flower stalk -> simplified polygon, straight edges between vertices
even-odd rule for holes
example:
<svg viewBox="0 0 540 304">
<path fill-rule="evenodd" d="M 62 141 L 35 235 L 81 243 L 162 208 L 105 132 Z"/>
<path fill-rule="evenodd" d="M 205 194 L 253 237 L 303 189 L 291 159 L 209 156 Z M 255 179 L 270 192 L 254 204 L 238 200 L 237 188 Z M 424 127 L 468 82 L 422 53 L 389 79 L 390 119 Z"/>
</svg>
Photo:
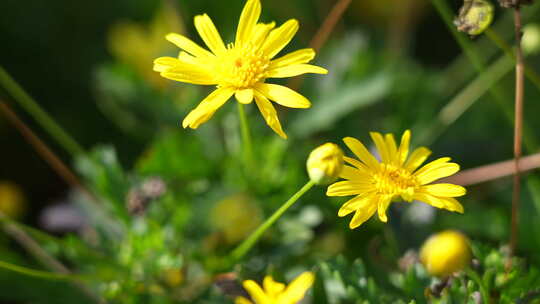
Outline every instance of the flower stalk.
<svg viewBox="0 0 540 304">
<path fill-rule="evenodd" d="M 307 192 L 316 184 L 310 180 L 297 192 L 292 196 L 262 224 L 245 240 L 230 254 L 230 260 L 233 262 L 240 260 L 257 242 L 260 238 L 281 216 L 303 196 Z"/>
<path fill-rule="evenodd" d="M 245 164 L 245 168 L 247 172 L 253 167 L 253 152 L 251 136 L 249 129 L 249 124 L 246 113 L 244 104 L 238 103 L 237 104 L 241 131 L 242 141 L 242 147 L 244 160 Z"/>
</svg>

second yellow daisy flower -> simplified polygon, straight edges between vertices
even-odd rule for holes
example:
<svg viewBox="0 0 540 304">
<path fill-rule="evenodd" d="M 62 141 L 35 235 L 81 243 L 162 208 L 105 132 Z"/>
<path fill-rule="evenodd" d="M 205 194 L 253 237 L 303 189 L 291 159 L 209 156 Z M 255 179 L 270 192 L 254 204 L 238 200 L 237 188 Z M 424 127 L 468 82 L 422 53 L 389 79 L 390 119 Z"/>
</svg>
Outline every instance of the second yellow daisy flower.
<svg viewBox="0 0 540 304">
<path fill-rule="evenodd" d="M 442 183 L 432 183 L 437 180 L 455 174 L 460 168 L 458 164 L 449 162 L 450 158 L 440 158 L 420 167 L 432 152 L 428 148 L 422 147 L 416 149 L 409 155 L 410 131 L 406 131 L 401 138 L 399 148 L 392 134 L 383 135 L 374 131 L 370 134 L 378 150 L 381 160 L 377 160 L 359 140 L 350 137 L 344 138 L 344 142 L 360 160 L 347 157 L 343 159 L 352 166 L 345 165 L 340 176 L 347 180 L 337 182 L 328 187 L 327 196 L 344 196 L 357 195 L 345 203 L 338 212 L 338 216 L 342 217 L 355 212 L 349 226 L 352 230 L 366 221 L 377 211 L 380 221 L 387 222 L 386 211 L 392 201 L 399 199 L 409 202 L 416 200 L 427 203 L 435 207 L 463 213 L 463 206 L 453 197 L 459 197 L 465 195 L 466 191 L 464 187 L 458 185 Z"/>
<path fill-rule="evenodd" d="M 308 64 L 315 56 L 315 51 L 311 49 L 302 49 L 279 58 L 273 59 L 291 40 L 299 28 L 298 21 L 293 19 L 276 28 L 274 23 L 258 23 L 261 12 L 260 0 L 248 0 L 241 14 L 236 35 L 236 41 L 226 46 L 212 21 L 206 14 L 195 17 L 194 21 L 196 29 L 210 51 L 206 50 L 184 36 L 172 33 L 165 38 L 183 50 L 177 58 L 169 57 L 160 57 L 154 61 L 154 70 L 166 78 L 182 82 L 204 85 L 216 85 L 217 89 L 202 101 L 183 121 L 183 127 L 197 128 L 212 117 L 214 113 L 234 95 L 239 103 L 248 104 L 254 100 L 267 123 L 281 137 L 286 138 L 271 100 L 283 106 L 294 108 L 309 108 L 311 103 L 304 96 L 284 86 L 265 83 L 267 78 L 286 78 L 308 73 L 327 74 L 327 69 Z"/>
</svg>

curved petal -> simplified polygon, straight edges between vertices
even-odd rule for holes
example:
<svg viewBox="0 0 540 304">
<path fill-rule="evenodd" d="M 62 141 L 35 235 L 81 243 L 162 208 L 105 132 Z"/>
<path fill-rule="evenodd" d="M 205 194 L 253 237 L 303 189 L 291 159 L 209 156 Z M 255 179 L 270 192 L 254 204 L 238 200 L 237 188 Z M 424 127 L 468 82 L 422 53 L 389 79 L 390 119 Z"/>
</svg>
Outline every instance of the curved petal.
<svg viewBox="0 0 540 304">
<path fill-rule="evenodd" d="M 365 180 L 371 177 L 370 176 L 364 171 L 345 165 L 344 165 L 340 174 L 339 177 L 349 180 Z"/>
<path fill-rule="evenodd" d="M 399 157 L 396 142 L 394 137 L 393 134 L 386 134 L 384 137 L 387 149 L 388 149 L 388 156 L 391 162 L 395 164 L 399 163 Z"/>
<path fill-rule="evenodd" d="M 417 193 L 414 195 L 414 199 L 428 204 L 434 207 L 448 210 L 454 212 L 463 213 L 464 211 L 463 206 L 455 199 L 450 197 L 446 198 L 442 197 L 438 197 L 425 193 Z"/>
<path fill-rule="evenodd" d="M 235 300 L 235 304 L 253 304 L 252 302 L 247 299 L 243 297 L 237 297 Z"/>
<path fill-rule="evenodd" d="M 192 110 L 184 120 L 182 124 L 184 128 L 188 127 L 195 129 L 199 127 L 203 123 L 209 120 L 213 115 L 234 93 L 234 89 L 230 88 L 219 88 L 214 91 L 208 96 L 193 110 Z"/>
<path fill-rule="evenodd" d="M 329 71 L 321 67 L 316 66 L 307 64 L 298 64 L 294 65 L 291 65 L 268 70 L 266 76 L 268 78 L 283 78 L 292 77 L 308 73 L 321 74 L 327 74 Z"/>
<path fill-rule="evenodd" d="M 169 57 L 160 57 L 156 59 L 155 59 L 153 63 L 153 70 L 160 73 L 165 71 L 166 70 L 176 66 L 180 64 L 180 62 L 177 58 Z"/>
<path fill-rule="evenodd" d="M 466 190 L 464 187 L 457 185 L 445 183 L 438 184 L 434 184 L 422 186 L 421 191 L 439 197 L 458 197 L 462 196 L 466 194 Z"/>
<path fill-rule="evenodd" d="M 391 202 L 392 196 L 384 195 L 386 196 L 380 196 L 377 204 L 378 210 L 378 214 L 379 218 L 381 221 L 386 223 L 388 219 L 387 218 L 386 212 Z"/>
<path fill-rule="evenodd" d="M 287 287 L 284 293 L 280 298 L 281 302 L 279 303 L 297 303 L 304 298 L 305 294 L 313 284 L 315 280 L 315 275 L 311 272 L 304 272 L 292 281 Z"/>
<path fill-rule="evenodd" d="M 278 118 L 277 113 L 274 107 L 268 99 L 261 94 L 255 91 L 255 101 L 258 108 L 266 122 L 271 129 L 275 132 L 281 137 L 287 140 L 287 136 L 282 129 L 282 127 Z"/>
<path fill-rule="evenodd" d="M 212 75 L 208 74 L 205 70 L 201 70 L 199 67 L 192 65 L 185 64 L 181 64 L 174 67 L 168 68 L 159 74 L 165 78 L 181 82 L 188 83 L 204 85 L 211 85 L 216 84 L 216 81 Z"/>
<path fill-rule="evenodd" d="M 257 23 L 259 19 L 261 12 L 261 4 L 259 0 L 248 0 L 244 7 L 240 17 L 236 35 L 236 39 L 235 44 L 240 45 L 248 42 L 255 29 Z"/>
<path fill-rule="evenodd" d="M 274 281 L 275 280 L 271 277 L 273 276 L 266 276 L 263 281 L 263 286 L 265 293 L 272 296 L 272 295 L 276 295 L 282 292 L 285 288 L 285 284 Z"/>
<path fill-rule="evenodd" d="M 272 22 L 267 24 L 263 23 L 259 23 L 255 26 L 254 31 L 251 38 L 250 39 L 251 44 L 255 46 L 261 46 L 264 41 L 267 37 L 269 33 L 275 26 L 275 22 Z"/>
<path fill-rule="evenodd" d="M 328 187 L 327 192 L 327 196 L 343 196 L 356 195 L 371 191 L 373 190 L 373 184 L 365 182 L 349 181 L 341 181 L 333 184 Z"/>
<path fill-rule="evenodd" d="M 214 55 L 210 52 L 201 47 L 197 44 L 188 38 L 182 35 L 175 33 L 169 33 L 166 37 L 166 39 L 187 52 L 196 57 L 213 57 Z"/>
<path fill-rule="evenodd" d="M 365 209 L 369 207 L 369 204 L 373 203 L 374 196 L 372 192 L 361 195 L 359 195 L 351 199 L 345 203 L 341 206 L 338 212 L 338 217 L 343 217 L 351 213 L 360 209 L 364 210 Z"/>
<path fill-rule="evenodd" d="M 381 158 L 382 162 L 386 163 L 390 163 L 390 157 L 388 148 L 384 139 L 381 133 L 375 132 L 370 132 L 370 135 L 372 139 L 376 146 Z"/>
<path fill-rule="evenodd" d="M 292 108 L 310 108 L 311 104 L 308 99 L 291 89 L 287 87 L 279 85 L 263 83 L 259 83 L 254 87 L 258 92 L 265 96 L 269 99 L 281 105 Z"/>
<path fill-rule="evenodd" d="M 247 89 L 237 90 L 235 94 L 237 101 L 243 104 L 248 104 L 252 102 L 254 95 L 254 90 L 249 88 Z"/>
<path fill-rule="evenodd" d="M 302 64 L 307 63 L 314 59 L 316 55 L 314 49 L 308 48 L 304 48 L 306 49 L 301 49 L 290 53 L 274 60 L 270 61 L 269 69 L 273 69 L 291 65 Z"/>
<path fill-rule="evenodd" d="M 431 151 L 425 147 L 419 147 L 413 151 L 410 157 L 406 162 L 404 165 L 406 170 L 410 171 L 408 172 L 412 172 L 415 170 L 428 158 L 431 153 Z"/>
<path fill-rule="evenodd" d="M 366 203 L 364 208 L 361 208 L 357 209 L 350 223 L 349 222 L 349 227 L 350 229 L 354 229 L 358 227 L 372 217 L 377 210 L 377 208 L 376 197 L 372 196 L 370 202 Z"/>
<path fill-rule="evenodd" d="M 367 175 L 369 170 L 368 168 L 365 164 L 360 161 L 356 159 L 345 156 L 344 157 L 344 161 L 352 165 L 361 171 L 366 173 Z"/>
<path fill-rule="evenodd" d="M 270 300 L 259 285 L 255 282 L 251 280 L 247 280 L 243 282 L 243 286 L 255 302 L 256 303 L 266 303 Z"/>
<path fill-rule="evenodd" d="M 378 160 L 374 157 L 360 141 L 351 137 L 347 137 L 342 140 L 348 147 L 362 162 L 372 169 L 379 169 L 379 164 Z"/>
<path fill-rule="evenodd" d="M 197 31 L 205 43 L 211 51 L 215 54 L 223 53 L 227 50 L 220 35 L 214 24 L 211 19 L 207 14 L 202 14 L 204 15 L 199 15 L 194 18 L 194 23 Z"/>
<path fill-rule="evenodd" d="M 422 184 L 428 184 L 439 179 L 450 176 L 456 173 L 460 170 L 460 166 L 455 163 L 441 163 L 434 166 L 430 166 L 429 170 L 424 170 L 420 173 L 413 174 L 417 177 L 418 182 Z"/>
<path fill-rule="evenodd" d="M 272 58 L 278 54 L 292 39 L 298 30 L 299 24 L 296 19 L 289 20 L 279 27 L 271 31 L 268 36 L 261 48 L 262 51 L 270 58 Z"/>
<path fill-rule="evenodd" d="M 409 151 L 409 149 L 411 134 L 410 130 L 406 130 L 403 134 L 402 136 L 400 145 L 398 151 L 398 156 L 399 164 L 400 166 L 404 164 L 407 158 Z"/>
</svg>

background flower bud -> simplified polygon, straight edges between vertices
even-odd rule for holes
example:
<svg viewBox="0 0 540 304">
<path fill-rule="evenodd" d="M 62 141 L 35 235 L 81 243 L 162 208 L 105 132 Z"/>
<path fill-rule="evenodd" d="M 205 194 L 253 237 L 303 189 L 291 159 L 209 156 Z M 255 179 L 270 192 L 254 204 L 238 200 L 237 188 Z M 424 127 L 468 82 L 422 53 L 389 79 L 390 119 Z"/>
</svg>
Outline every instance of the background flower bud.
<svg viewBox="0 0 540 304">
<path fill-rule="evenodd" d="M 494 6 L 487 0 L 465 0 L 463 5 L 460 10 L 459 15 L 454 21 L 454 23 L 459 31 L 465 32 L 470 35 L 479 35 L 488 28 L 493 20 L 494 12 Z"/>
<path fill-rule="evenodd" d="M 431 236 L 424 244 L 421 249 L 420 256 L 420 260 L 430 274 L 435 276 L 442 277 L 448 276 L 455 272 L 463 269 L 470 263 L 472 256 L 468 239 L 461 233 L 452 230 L 448 230 Z"/>
<path fill-rule="evenodd" d="M 536 24 L 528 24 L 523 28 L 522 47 L 525 54 L 537 54 L 540 50 L 540 25 Z"/>
<path fill-rule="evenodd" d="M 310 179 L 317 184 L 324 185 L 331 183 L 337 179 L 343 168 L 343 151 L 336 144 L 330 143 L 326 143 L 313 150 L 310 154 L 307 161 L 307 169 Z"/>
</svg>

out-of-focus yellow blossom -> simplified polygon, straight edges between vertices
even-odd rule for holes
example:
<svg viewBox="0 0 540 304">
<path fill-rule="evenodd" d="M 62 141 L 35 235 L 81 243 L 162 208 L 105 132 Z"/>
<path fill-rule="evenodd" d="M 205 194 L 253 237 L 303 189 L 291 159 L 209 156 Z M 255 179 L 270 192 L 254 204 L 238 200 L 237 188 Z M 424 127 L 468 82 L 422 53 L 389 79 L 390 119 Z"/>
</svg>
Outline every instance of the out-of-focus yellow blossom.
<svg viewBox="0 0 540 304">
<path fill-rule="evenodd" d="M 459 31 L 465 32 L 470 35 L 478 35 L 484 32 L 491 24 L 493 20 L 494 14 L 494 7 L 489 0 L 465 0 L 463 5 L 460 10 L 459 15 L 454 21 L 454 23 L 457 27 Z"/>
<path fill-rule="evenodd" d="M 420 260 L 430 274 L 435 276 L 442 277 L 448 276 L 467 267 L 471 260 L 472 256 L 468 240 L 462 233 L 452 230 L 448 230 L 431 236 L 424 244 L 421 249 L 420 256 Z"/>
<path fill-rule="evenodd" d="M 540 50 L 540 24 L 529 24 L 524 27 L 523 32 L 522 44 L 523 50 L 526 54 L 537 54 Z"/>
<path fill-rule="evenodd" d="M 170 7 L 165 2 L 157 12 L 149 25 L 145 25 L 132 22 L 121 22 L 114 25 L 110 30 L 108 36 L 108 43 L 109 49 L 113 56 L 122 62 L 133 67 L 145 79 L 157 88 L 161 88 L 166 85 L 166 81 L 161 77 L 152 72 L 153 61 L 156 57 L 174 50 L 173 46 L 163 40 L 163 36 L 172 31 L 183 31 L 182 21 L 176 13 L 175 9 Z"/>
<path fill-rule="evenodd" d="M 184 120 L 182 124 L 184 128 L 189 127 L 195 129 L 210 119 L 218 109 L 222 106 L 234 95 L 239 103 L 248 104 L 254 100 L 266 122 L 281 137 L 286 138 L 280 123 L 275 109 L 270 100 L 287 107 L 296 108 L 308 108 L 311 104 L 304 96 L 284 86 L 265 83 L 267 78 L 286 78 L 308 73 L 327 74 L 327 69 L 308 64 L 315 56 L 315 51 L 311 49 L 302 49 L 279 58 L 272 60 L 292 39 L 299 27 L 297 20 L 291 19 L 275 29 L 275 23 L 258 23 L 261 12 L 261 0 L 248 0 L 241 14 L 237 30 L 235 42 L 225 45 L 219 33 L 208 15 L 197 15 L 194 20 L 196 29 L 209 50 L 201 47 L 186 37 L 175 33 L 167 34 L 166 39 L 178 46 L 182 50 L 177 58 L 163 57 L 154 60 L 154 70 L 166 78 L 182 82 L 203 85 L 214 85 L 218 87 L 198 105 Z"/>
<path fill-rule="evenodd" d="M 335 144 L 331 143 L 327 143 L 320 146 L 313 150 L 310 154 L 307 161 L 307 169 L 310 179 L 317 184 L 322 185 L 326 185 L 336 180 L 339 176 L 343 167 L 343 151 Z"/>
<path fill-rule="evenodd" d="M 218 202 L 212 210 L 210 216 L 211 221 L 215 228 L 222 233 L 227 243 L 232 244 L 242 240 L 246 237 L 261 224 L 262 220 L 261 210 L 258 205 L 253 202 L 249 197 L 242 195 L 235 195 Z"/>
<path fill-rule="evenodd" d="M 178 268 L 171 268 L 173 269 L 168 269 L 164 271 L 164 275 L 163 276 L 164 280 L 168 286 L 172 287 L 176 287 L 182 284 L 184 280 L 184 275 L 182 269 Z"/>
<path fill-rule="evenodd" d="M 23 215 L 26 209 L 26 202 L 23 194 L 21 190 L 18 186 L 11 182 L 4 181 L 0 181 L 0 212 L 7 216 L 11 218 L 16 219 Z"/>
<path fill-rule="evenodd" d="M 243 297 L 236 298 L 235 304 L 296 304 L 303 299 L 306 292 L 312 285 L 315 279 L 313 272 L 304 272 L 295 279 L 287 286 L 281 283 L 275 282 L 271 276 L 266 276 L 263 282 L 263 289 L 255 282 L 251 280 L 247 280 L 243 282 L 243 285 L 253 300 L 253 302 Z"/>
<path fill-rule="evenodd" d="M 327 192 L 327 196 L 344 196 L 357 195 L 345 203 L 338 212 L 338 216 L 342 217 L 355 212 L 349 226 L 352 230 L 366 221 L 377 211 L 380 221 L 387 222 L 386 211 L 392 201 L 400 199 L 409 202 L 416 200 L 427 203 L 435 207 L 463 213 L 463 206 L 453 197 L 459 197 L 465 195 L 466 191 L 464 187 L 458 185 L 441 183 L 437 184 L 431 184 L 437 180 L 455 174 L 460 168 L 458 164 L 449 162 L 450 158 L 440 158 L 420 167 L 432 152 L 428 148 L 422 147 L 416 149 L 409 155 L 409 146 L 411 133 L 407 130 L 403 134 L 399 148 L 392 134 L 383 135 L 376 132 L 370 133 L 382 161 L 377 160 L 359 140 L 350 137 L 344 138 L 344 142 L 360 160 L 347 157 L 343 159 L 351 166 L 345 165 L 339 177 L 347 180 L 337 182 L 329 186 Z"/>
</svg>

